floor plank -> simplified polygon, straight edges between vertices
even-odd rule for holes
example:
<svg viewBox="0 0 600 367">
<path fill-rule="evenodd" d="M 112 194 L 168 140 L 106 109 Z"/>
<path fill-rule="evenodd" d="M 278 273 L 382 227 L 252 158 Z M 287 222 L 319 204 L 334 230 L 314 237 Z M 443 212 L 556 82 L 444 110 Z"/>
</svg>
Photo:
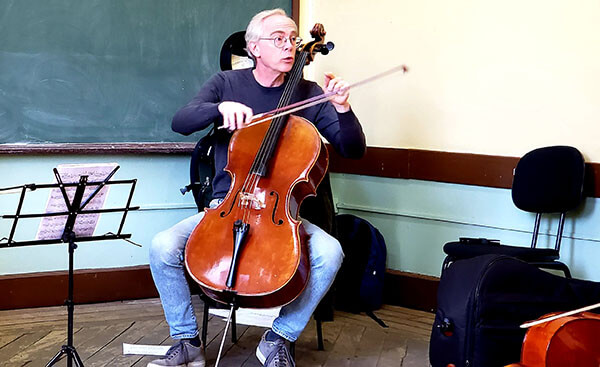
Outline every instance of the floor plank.
<svg viewBox="0 0 600 367">
<path fill-rule="evenodd" d="M 351 361 L 349 367 L 376 367 L 383 348 L 383 343 L 386 337 L 385 331 L 381 329 L 366 328 L 362 336 L 357 350 L 355 356 Z"/>
<path fill-rule="evenodd" d="M 355 358 L 355 352 L 360 345 L 360 341 L 366 329 L 366 327 L 362 325 L 354 323 L 346 323 L 340 333 L 331 352 L 328 357 L 324 367 L 346 367 L 350 366 L 351 360 Z"/>
<path fill-rule="evenodd" d="M 324 322 L 322 326 L 325 351 L 317 350 L 316 322 L 312 319 L 296 343 L 296 362 L 298 367 L 383 367 L 400 366 L 404 367 L 429 366 L 428 355 L 428 343 L 434 314 L 393 306 L 385 305 L 375 312 L 389 327 L 383 328 L 365 314 L 354 314 L 335 311 L 333 322 Z M 168 345 L 172 343 L 159 299 L 148 299 L 87 305 L 75 305 L 73 343 L 86 367 L 123 366 L 143 367 L 158 356 L 123 355 L 122 343 L 161 345 Z M 66 343 L 66 307 L 47 307 L 43 308 L 0 311 L 0 367 L 43 367 Z M 261 367 L 254 351 L 265 328 L 241 325 L 237 326 L 237 343 L 231 342 L 231 327 L 228 331 L 219 367 Z M 206 350 L 207 366 L 214 367 L 226 322 L 218 317 L 210 315 L 209 320 Z M 192 301 L 200 321 L 204 304 L 195 296 Z M 60 367 L 66 366 L 66 357 L 54 365 Z"/>
<path fill-rule="evenodd" d="M 407 351 L 406 344 L 407 340 L 404 335 L 402 335 L 392 332 L 387 333 L 382 346 L 382 351 L 380 355 L 376 367 L 384 367 L 401 366 Z M 422 361 L 424 366 L 429 366 L 428 360 Z"/>
<path fill-rule="evenodd" d="M 51 330 L 39 330 L 34 332 L 27 332 L 24 334 L 19 333 L 17 334 L 11 334 L 16 338 L 11 342 L 4 345 L 0 350 L 0 361 L 2 361 L 2 365 L 9 366 L 10 364 L 8 362 L 11 358 L 17 355 L 21 352 L 31 347 L 34 343 L 36 343 L 47 335 L 50 334 Z M 48 362 L 52 356 L 52 355 L 47 356 Z"/>
<path fill-rule="evenodd" d="M 140 339 L 150 330 L 157 326 L 162 320 L 152 319 L 148 320 L 136 321 L 129 327 L 123 330 L 123 332 L 113 338 L 94 354 L 84 361 L 85 364 L 103 365 L 110 366 L 130 366 L 138 360 L 135 356 L 128 355 L 124 356 L 122 353 L 123 349 L 122 348 L 123 343 L 135 343 Z"/>
<path fill-rule="evenodd" d="M 45 358 L 47 362 L 59 351 L 66 337 L 66 330 L 52 330 L 41 338 L 25 348 L 21 349 L 18 353 L 6 360 L 6 364 L 10 366 L 22 366 L 30 363 L 32 364 Z"/>
</svg>

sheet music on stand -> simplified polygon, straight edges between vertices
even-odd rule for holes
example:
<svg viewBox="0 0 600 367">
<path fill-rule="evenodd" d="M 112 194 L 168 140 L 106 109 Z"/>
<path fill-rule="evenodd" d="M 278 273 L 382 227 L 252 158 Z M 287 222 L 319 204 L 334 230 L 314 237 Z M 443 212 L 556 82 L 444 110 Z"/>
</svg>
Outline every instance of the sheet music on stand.
<svg viewBox="0 0 600 367">
<path fill-rule="evenodd" d="M 52 366 L 66 356 L 67 360 L 67 367 L 72 367 L 73 363 L 78 367 L 83 367 L 83 363 L 77 352 L 73 342 L 74 302 L 73 298 L 74 268 L 74 252 L 80 242 L 121 239 L 130 242 L 131 234 L 123 234 L 122 231 L 128 211 L 140 209 L 130 206 L 137 180 L 110 180 L 120 167 L 115 163 L 97 164 L 64 165 L 53 169 L 56 181 L 51 184 L 28 184 L 15 187 L 0 188 L 0 193 L 21 192 L 14 215 L 2 215 L 0 218 L 13 220 L 9 236 L 0 239 L 0 248 L 66 243 L 68 254 L 68 280 L 66 305 L 67 309 L 67 342 L 45 366 Z M 50 188 L 51 192 L 44 213 L 23 213 L 26 193 Z M 130 187 L 123 207 L 103 208 L 109 185 L 123 185 Z M 99 216 L 103 213 L 122 213 L 117 231 L 100 235 L 93 235 Z M 14 240 L 17 225 L 26 219 L 40 219 L 36 240 Z"/>
<path fill-rule="evenodd" d="M 119 168 L 118 163 L 87 163 L 85 164 L 69 164 L 61 165 L 53 169 L 55 179 L 53 184 L 28 184 L 12 187 L 0 188 L 0 194 L 16 194 L 16 198 L 14 214 L 1 214 L 0 219 L 13 221 L 8 225 L 4 221 L 0 238 L 0 248 L 60 243 L 69 241 L 63 238 L 66 229 L 79 242 L 121 239 L 137 246 L 139 245 L 129 240 L 131 235 L 121 233 L 128 213 L 140 207 L 132 207 L 131 203 L 137 179 L 115 180 L 111 178 Z M 115 229 L 102 234 L 94 234 L 97 225 L 103 213 L 113 213 L 102 227 L 108 225 Z M 107 202 L 108 188 L 114 185 L 120 187 L 113 189 L 118 196 Z M 8 229 L 8 237 L 4 234 Z M 123 205 L 116 204 L 121 201 Z"/>
<path fill-rule="evenodd" d="M 56 168 L 62 179 L 62 183 L 77 183 L 82 175 L 88 175 L 88 182 L 100 182 L 110 174 L 118 165 L 117 163 L 93 163 L 89 164 L 68 164 L 58 165 Z M 40 222 L 35 240 L 46 240 L 60 238 L 63 232 L 68 215 L 60 216 L 43 217 Z M 75 223 L 74 231 L 77 237 L 92 236 L 100 217 L 100 213 L 80 214 Z M 46 206 L 45 213 L 56 213 L 68 211 L 63 196 L 59 188 L 52 188 L 50 192 Z M 89 210 L 98 210 L 103 208 L 105 200 L 109 190 L 109 186 L 105 185 L 93 198 L 86 207 Z M 88 198 L 99 185 L 87 185 L 84 194 L 84 198 Z M 76 187 L 66 187 L 67 197 L 72 201 Z"/>
</svg>

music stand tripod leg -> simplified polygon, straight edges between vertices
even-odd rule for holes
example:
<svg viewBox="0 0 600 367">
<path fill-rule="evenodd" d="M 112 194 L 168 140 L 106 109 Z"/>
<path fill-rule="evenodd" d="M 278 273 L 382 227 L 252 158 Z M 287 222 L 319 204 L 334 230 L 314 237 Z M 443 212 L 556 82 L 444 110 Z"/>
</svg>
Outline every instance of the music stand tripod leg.
<svg viewBox="0 0 600 367">
<path fill-rule="evenodd" d="M 68 242 L 69 265 L 68 274 L 68 295 L 65 303 L 67 307 L 68 314 L 67 331 L 67 345 L 63 345 L 60 351 L 55 356 L 45 367 L 51 366 L 61 359 L 63 354 L 67 354 L 67 367 L 72 367 L 73 358 L 77 367 L 84 367 L 82 362 L 73 344 L 74 305 L 73 297 L 74 279 L 74 252 L 78 245 L 74 243 L 76 236 L 74 230 L 75 220 L 78 213 L 75 208 L 79 208 L 83 195 L 87 181 L 87 176 L 82 176 L 76 189 L 71 207 L 71 212 L 67 220 L 62 237 L 62 242 Z M 64 188 L 60 187 L 65 196 Z M 60 183 L 60 176 L 58 178 Z"/>
<path fill-rule="evenodd" d="M 67 367 L 72 367 L 72 363 L 74 360 L 76 367 L 84 367 L 83 363 L 78 354 L 76 350 L 73 346 L 63 345 L 60 351 L 50 360 L 46 366 L 47 367 L 53 366 L 54 364 L 62 359 L 63 355 L 67 355 Z"/>
<path fill-rule="evenodd" d="M 66 346 L 62 345 L 64 346 L 57 353 L 46 365 L 46 367 L 49 367 L 53 365 L 62 358 L 62 355 L 67 353 L 66 350 Z"/>
<path fill-rule="evenodd" d="M 77 367 L 84 367 L 83 363 L 80 358 L 73 344 L 74 305 L 73 298 L 73 286 L 74 282 L 73 269 L 73 260 L 74 250 L 78 247 L 74 242 L 74 234 L 72 232 L 64 234 L 69 240 L 68 248 L 69 252 L 69 262 L 68 285 L 68 299 L 64 302 L 67 306 L 68 315 L 67 336 L 67 344 L 62 346 L 61 350 L 56 354 L 46 366 L 49 367 L 53 365 L 62 358 L 63 354 L 67 354 L 67 367 L 72 367 L 72 361 L 74 360 Z"/>
</svg>

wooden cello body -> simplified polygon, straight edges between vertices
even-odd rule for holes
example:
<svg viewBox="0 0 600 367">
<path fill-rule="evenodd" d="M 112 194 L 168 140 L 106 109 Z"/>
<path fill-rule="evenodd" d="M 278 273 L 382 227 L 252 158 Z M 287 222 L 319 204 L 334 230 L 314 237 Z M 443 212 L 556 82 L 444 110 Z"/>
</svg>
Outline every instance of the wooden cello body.
<svg viewBox="0 0 600 367">
<path fill-rule="evenodd" d="M 566 316 L 531 327 L 527 332 L 523 343 L 520 362 L 506 366 L 509 367 L 600 367 L 600 315 L 587 312 Z M 559 313 L 553 313 L 542 317 L 546 318 Z"/>
<path fill-rule="evenodd" d="M 297 297 L 304 289 L 308 280 L 310 269 L 307 236 L 298 218 L 298 214 L 301 203 L 307 196 L 316 194 L 316 189 L 326 173 L 328 162 L 328 153 L 315 126 L 307 120 L 294 116 L 274 116 L 263 122 L 249 125 L 235 131 L 229 142 L 226 170 L 231 175 L 231 187 L 222 203 L 214 209 L 206 209 L 204 217 L 190 235 L 185 249 L 185 264 L 191 276 L 210 298 L 232 306 L 261 308 L 285 305 Z M 311 32 L 314 40 L 297 51 L 295 62 L 288 74 L 288 79 L 277 108 L 288 106 L 295 89 L 301 79 L 303 67 L 311 60 L 316 52 L 327 53 L 330 49 L 322 47 L 325 33 L 322 25 L 317 23 Z"/>
<path fill-rule="evenodd" d="M 300 117 L 290 116 L 277 139 L 275 153 L 269 161 L 268 175 L 256 178 L 256 184 L 248 185 L 248 181 L 265 135 L 273 122 L 253 125 L 235 132 L 229 145 L 227 170 L 232 178 L 231 188 L 224 200 L 218 207 L 206 210 L 205 216 L 192 233 L 186 247 L 186 265 L 191 276 L 211 298 L 224 303 L 234 303 L 242 307 L 273 307 L 289 303 L 304 290 L 309 274 L 309 263 L 306 236 L 298 219 L 298 210 L 303 199 L 314 194 L 327 169 L 328 154 L 314 125 Z M 235 230 L 238 220 L 249 226 L 240 249 L 238 257 L 234 262 Z M 226 285 L 233 265 L 237 267 L 232 287 Z"/>
</svg>

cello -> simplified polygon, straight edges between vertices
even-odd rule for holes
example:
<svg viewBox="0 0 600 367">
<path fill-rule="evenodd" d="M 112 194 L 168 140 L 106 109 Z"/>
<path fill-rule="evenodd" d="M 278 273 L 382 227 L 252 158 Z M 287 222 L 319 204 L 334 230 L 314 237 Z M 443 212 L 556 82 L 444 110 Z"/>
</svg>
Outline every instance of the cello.
<svg viewBox="0 0 600 367">
<path fill-rule="evenodd" d="M 523 342 L 520 362 L 511 364 L 505 367 L 596 367 L 600 365 L 600 315 L 584 311 L 600 306 L 600 303 L 577 310 L 561 313 L 553 313 L 545 315 L 539 320 L 522 325 L 521 327 L 529 327 Z"/>
<path fill-rule="evenodd" d="M 277 116 L 263 123 L 250 125 L 235 131 L 230 141 L 228 151 L 228 162 L 225 169 L 231 176 L 231 187 L 222 203 L 214 209 L 206 209 L 204 217 L 189 236 L 185 251 L 185 264 L 191 276 L 208 296 L 216 301 L 238 307 L 273 307 L 288 304 L 300 294 L 308 281 L 309 267 L 307 237 L 298 217 L 299 206 L 306 196 L 315 195 L 316 188 L 323 178 L 328 166 L 328 153 L 313 123 L 296 116 Z M 314 41 L 299 47 L 294 64 L 288 75 L 288 80 L 278 106 L 282 107 L 288 105 L 295 87 L 301 79 L 303 67 L 311 61 L 317 52 L 327 54 L 333 45 L 324 43 L 325 32 L 322 25 L 318 24 L 311 31 Z"/>
</svg>

